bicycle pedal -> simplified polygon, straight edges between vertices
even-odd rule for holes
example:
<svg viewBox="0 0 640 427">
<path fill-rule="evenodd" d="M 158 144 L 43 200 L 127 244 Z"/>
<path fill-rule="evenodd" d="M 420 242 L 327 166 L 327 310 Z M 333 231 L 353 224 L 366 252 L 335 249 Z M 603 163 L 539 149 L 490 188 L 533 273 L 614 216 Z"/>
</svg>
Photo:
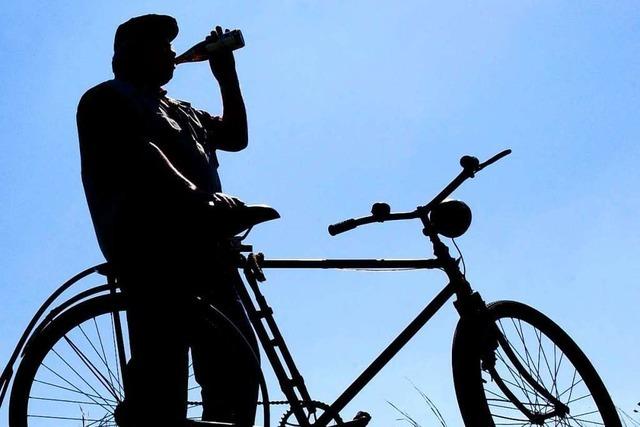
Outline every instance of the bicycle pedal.
<svg viewBox="0 0 640 427">
<path fill-rule="evenodd" d="M 341 425 L 344 427 L 363 427 L 367 426 L 371 419 L 371 415 L 366 412 L 361 411 L 356 414 L 356 415 L 352 421 L 345 422 Z"/>
</svg>

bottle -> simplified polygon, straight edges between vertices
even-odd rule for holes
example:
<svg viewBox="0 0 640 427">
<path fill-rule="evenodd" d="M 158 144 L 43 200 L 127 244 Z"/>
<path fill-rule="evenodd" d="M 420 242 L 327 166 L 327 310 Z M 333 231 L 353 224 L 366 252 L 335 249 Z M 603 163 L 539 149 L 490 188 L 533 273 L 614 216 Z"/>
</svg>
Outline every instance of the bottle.
<svg viewBox="0 0 640 427">
<path fill-rule="evenodd" d="M 244 38 L 240 30 L 236 29 L 231 31 L 225 32 L 221 34 L 216 42 L 203 41 L 195 45 L 182 54 L 175 58 L 175 65 L 188 62 L 196 62 L 208 60 L 210 56 L 210 54 L 224 48 L 231 50 L 235 50 L 245 46 Z"/>
</svg>

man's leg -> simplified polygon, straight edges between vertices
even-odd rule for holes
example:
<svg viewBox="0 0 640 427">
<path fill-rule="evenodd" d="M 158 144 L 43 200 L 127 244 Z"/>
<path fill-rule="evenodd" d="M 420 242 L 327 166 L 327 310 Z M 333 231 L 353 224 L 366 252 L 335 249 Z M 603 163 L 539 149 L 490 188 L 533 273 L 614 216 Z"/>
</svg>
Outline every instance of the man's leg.
<svg viewBox="0 0 640 427">
<path fill-rule="evenodd" d="M 183 322 L 185 310 L 184 298 L 168 298 L 165 287 L 152 279 L 146 278 L 144 282 L 131 282 L 131 286 L 125 286 L 129 303 L 127 318 L 131 351 L 131 358 L 125 373 L 125 416 L 131 419 L 133 427 L 156 426 L 174 427 L 183 425 L 186 415 L 188 363 L 188 345 Z M 150 290 L 144 293 L 145 288 Z"/>
<path fill-rule="evenodd" d="M 254 425 L 258 392 L 259 350 L 253 330 L 242 305 L 234 291 L 229 286 L 228 280 L 240 280 L 235 271 L 230 277 L 225 277 L 227 283 L 217 283 L 217 288 L 225 287 L 224 291 L 213 292 L 211 302 L 230 319 L 242 334 L 244 339 L 239 335 L 237 330 L 225 322 L 216 322 L 215 326 L 208 324 L 201 324 L 196 330 L 192 343 L 192 354 L 196 380 L 201 385 L 203 402 L 203 420 L 231 422 L 243 427 Z"/>
</svg>

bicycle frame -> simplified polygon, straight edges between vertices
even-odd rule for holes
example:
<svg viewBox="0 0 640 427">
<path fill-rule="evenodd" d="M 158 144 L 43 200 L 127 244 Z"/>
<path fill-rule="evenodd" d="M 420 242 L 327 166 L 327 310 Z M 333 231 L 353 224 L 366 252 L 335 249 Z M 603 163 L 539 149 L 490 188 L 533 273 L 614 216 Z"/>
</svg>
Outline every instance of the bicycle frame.
<svg viewBox="0 0 640 427">
<path fill-rule="evenodd" d="M 326 427 L 331 420 L 332 414 L 339 414 L 351 401 L 445 304 L 453 295 L 458 295 L 458 302 L 471 294 L 471 289 L 458 269 L 457 262 L 450 257 L 446 247 L 434 233 L 426 233 L 434 242 L 438 258 L 418 260 L 376 260 L 354 259 L 312 260 L 298 260 L 292 259 L 259 261 L 251 254 L 244 270 L 246 280 L 253 293 L 255 304 L 245 287 L 240 287 L 239 294 L 264 350 L 280 384 L 282 390 L 290 404 L 298 422 L 304 427 Z M 312 400 L 303 380 L 287 348 L 273 317 L 273 311 L 260 291 L 258 281 L 263 278 L 260 268 L 311 269 L 393 269 L 397 268 L 428 269 L 443 268 L 451 280 L 405 328 L 337 398 L 331 405 L 329 409 L 312 424 L 308 420 L 301 403 Z"/>
</svg>

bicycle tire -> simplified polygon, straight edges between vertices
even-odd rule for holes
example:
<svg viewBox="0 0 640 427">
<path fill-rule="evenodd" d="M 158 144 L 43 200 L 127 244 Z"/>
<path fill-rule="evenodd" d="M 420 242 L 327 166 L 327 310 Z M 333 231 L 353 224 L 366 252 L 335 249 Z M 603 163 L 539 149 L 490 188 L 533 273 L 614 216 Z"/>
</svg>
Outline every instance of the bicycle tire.
<svg viewBox="0 0 640 427">
<path fill-rule="evenodd" d="M 499 301 L 487 305 L 490 320 L 495 322 L 504 339 L 493 352 L 495 356 L 495 369 L 492 373 L 483 363 L 481 355 L 483 345 L 479 342 L 478 325 L 471 319 L 461 319 L 457 326 L 452 346 L 452 364 L 455 388 L 459 406 L 465 425 L 483 427 L 508 424 L 519 425 L 603 425 L 609 427 L 622 427 L 614 404 L 600 377 L 591 363 L 573 340 L 561 328 L 542 313 L 524 304 L 512 301 Z M 525 368 L 534 380 L 548 392 L 568 407 L 568 414 L 560 413 L 552 416 L 553 404 L 525 379 L 527 374 L 521 374 Z M 499 385 L 500 381 L 533 415 L 547 415 L 547 419 L 530 420 L 512 401 Z M 516 361 L 515 365 L 507 353 L 511 350 Z M 516 367 L 519 362 L 521 371 Z M 509 347 L 505 353 L 505 344 Z"/>
<path fill-rule="evenodd" d="M 115 336 L 111 331 L 105 332 L 109 327 L 113 328 L 113 311 L 120 313 L 127 354 L 128 350 L 127 333 L 124 312 L 124 297 L 120 294 L 99 296 L 80 303 L 64 312 L 48 325 L 30 343 L 17 370 L 11 392 L 9 406 L 9 427 L 61 427 L 82 425 L 84 427 L 115 426 L 114 410 L 124 396 L 120 363 L 116 348 Z M 189 401 L 196 401 L 200 399 L 198 386 L 190 371 Z M 188 418 L 199 419 L 199 403 L 189 404 Z M 212 311 L 206 316 L 225 322 L 217 313 Z M 268 403 L 264 402 L 265 422 L 268 418 Z M 262 388 L 266 400 L 264 379 L 261 372 Z M 65 361 L 65 356 L 70 354 L 73 359 Z M 107 343 L 107 334 L 112 341 Z"/>
</svg>

